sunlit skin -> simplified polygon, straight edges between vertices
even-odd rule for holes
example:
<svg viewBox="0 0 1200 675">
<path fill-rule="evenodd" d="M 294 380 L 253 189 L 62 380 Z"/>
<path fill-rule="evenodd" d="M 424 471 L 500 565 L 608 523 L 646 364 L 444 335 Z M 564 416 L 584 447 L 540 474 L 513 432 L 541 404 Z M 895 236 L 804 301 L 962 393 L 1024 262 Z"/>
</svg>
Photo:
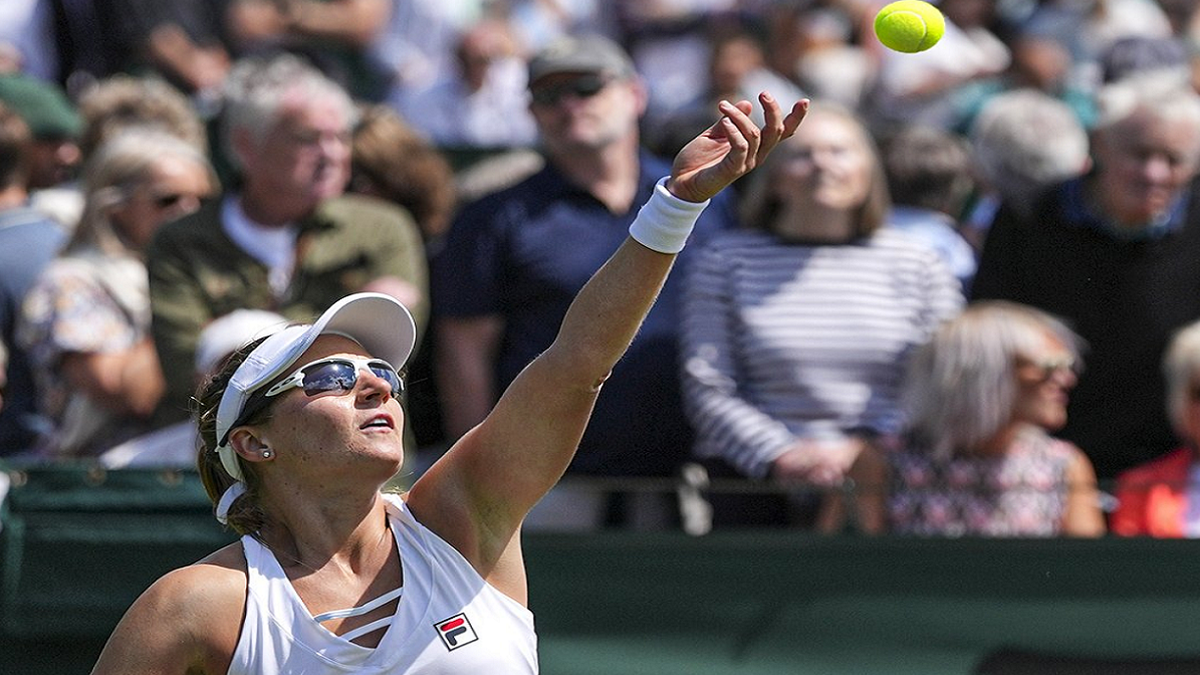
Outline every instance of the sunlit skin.
<svg viewBox="0 0 1200 675">
<path fill-rule="evenodd" d="M 381 486 L 400 469 L 404 459 L 403 434 L 404 412 L 399 402 L 390 395 L 390 387 L 386 381 L 362 369 L 351 392 L 328 392 L 309 397 L 301 388 L 294 388 L 280 394 L 272 403 L 270 420 L 254 428 L 259 443 L 273 449 L 273 457 L 265 462 L 258 453 L 243 453 L 244 458 L 260 462 L 268 497 L 274 485 L 271 476 L 274 463 L 288 469 L 278 475 L 294 476 L 297 484 L 321 484 L 336 490 L 339 476 L 361 481 L 364 475 L 374 475 Z M 360 345 L 344 337 L 329 335 L 319 338 L 296 362 L 296 367 L 325 357 L 341 355 L 367 356 Z"/>
<path fill-rule="evenodd" d="M 1074 370 L 1064 365 L 1048 371 L 1038 364 L 1056 363 L 1064 364 L 1072 357 L 1062 342 L 1047 334 L 1044 347 L 1035 358 L 1019 359 L 1017 364 L 1018 394 L 1014 412 L 1014 421 L 1035 425 L 1049 431 L 1059 430 L 1066 422 L 1069 392 L 1077 382 L 1077 376 Z"/>
<path fill-rule="evenodd" d="M 198 209 L 202 199 L 210 195 L 213 189 L 207 168 L 182 157 L 165 156 L 156 163 L 147 182 L 135 187 L 123 202 L 112 209 L 110 216 L 130 246 L 138 250 L 144 249 L 160 225 Z"/>
<path fill-rule="evenodd" d="M 1200 131 L 1185 117 L 1167 118 L 1143 108 L 1111 128 L 1097 134 L 1093 140 L 1093 154 L 1098 170 L 1091 196 L 1116 225 L 1133 228 L 1142 227 L 1166 211 L 1182 192 L 1195 174 L 1200 153 Z"/>
</svg>

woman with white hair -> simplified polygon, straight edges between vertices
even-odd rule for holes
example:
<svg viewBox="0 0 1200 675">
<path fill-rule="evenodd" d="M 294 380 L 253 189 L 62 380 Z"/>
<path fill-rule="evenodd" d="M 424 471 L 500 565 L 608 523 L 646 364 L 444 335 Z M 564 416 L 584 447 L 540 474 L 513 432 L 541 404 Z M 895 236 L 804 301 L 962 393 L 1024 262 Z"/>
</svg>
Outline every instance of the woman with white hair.
<svg viewBox="0 0 1200 675">
<path fill-rule="evenodd" d="M 150 335 L 150 311 L 144 250 L 160 224 L 196 209 L 215 187 L 215 176 L 206 158 L 192 145 L 163 131 L 133 128 L 104 143 L 86 168 L 84 216 L 65 248 L 47 268 L 26 297 L 18 336 L 34 363 L 40 404 L 55 425 L 41 442 L 43 452 L 54 457 L 92 456 L 152 428 L 150 417 L 164 390 L 163 377 Z"/>
<path fill-rule="evenodd" d="M 1065 423 L 1067 394 L 1076 382 L 1080 340 L 1066 325 L 1044 312 L 1014 303 L 994 301 L 975 303 L 945 325 L 913 356 L 905 383 L 905 402 L 911 418 L 905 433 L 893 442 L 883 442 L 862 452 L 849 474 L 856 492 L 856 520 L 863 531 L 934 536 L 1099 536 L 1105 531 L 1094 471 L 1086 455 L 1076 446 L 1050 435 Z M 845 502 L 838 500 L 823 514 L 822 527 L 831 531 L 845 524 Z"/>
<path fill-rule="evenodd" d="M 1112 515 L 1111 528 L 1115 534 L 1126 536 L 1179 537 L 1200 537 L 1200 452 L 1197 448 L 1200 437 L 1200 322 L 1194 322 L 1181 329 L 1173 336 L 1163 360 L 1162 370 L 1166 385 L 1167 411 L 1173 426 L 1182 444 L 1179 448 L 1122 472 L 1117 479 L 1116 495 L 1119 504 Z"/>
</svg>

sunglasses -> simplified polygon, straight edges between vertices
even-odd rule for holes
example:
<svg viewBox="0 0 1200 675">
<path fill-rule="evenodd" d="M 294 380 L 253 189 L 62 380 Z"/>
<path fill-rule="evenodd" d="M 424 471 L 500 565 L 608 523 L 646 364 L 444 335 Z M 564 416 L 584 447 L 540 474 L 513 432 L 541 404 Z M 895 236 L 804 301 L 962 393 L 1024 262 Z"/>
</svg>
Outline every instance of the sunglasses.
<svg viewBox="0 0 1200 675">
<path fill-rule="evenodd" d="M 186 198 L 194 198 L 198 200 L 206 199 L 206 195 L 199 195 L 184 193 L 162 193 L 160 194 L 149 194 L 149 200 L 153 205 L 159 209 L 164 209 L 173 208 Z"/>
<path fill-rule="evenodd" d="M 292 388 L 302 388 L 306 395 L 313 396 L 328 392 L 346 392 L 352 390 L 357 382 L 359 372 L 366 370 L 390 384 L 391 396 L 398 398 L 404 391 L 403 381 L 395 368 L 386 361 L 379 359 L 340 357 L 330 357 L 311 362 L 299 368 L 284 379 L 275 384 L 265 392 L 264 396 L 270 398 Z"/>
<path fill-rule="evenodd" d="M 1080 373 L 1075 357 L 1068 355 L 1061 356 L 1044 358 L 1040 359 L 1023 359 L 1023 365 L 1039 370 L 1041 374 L 1039 381 L 1045 382 L 1052 378 L 1057 372 L 1068 371 L 1076 374 Z"/>
<path fill-rule="evenodd" d="M 246 404 L 237 420 L 219 441 L 219 445 L 226 445 L 233 429 L 244 424 L 265 409 L 270 399 L 291 388 L 302 388 L 308 397 L 329 392 L 345 393 L 352 390 L 357 382 L 359 372 L 365 369 L 389 383 L 391 396 L 398 399 L 404 391 L 403 379 L 392 365 L 381 359 L 341 357 L 330 357 L 311 362 L 301 367 L 260 395 L 256 392 Z"/>
<path fill-rule="evenodd" d="M 586 74 L 554 85 L 540 86 L 531 89 L 531 98 L 535 104 L 545 106 L 554 106 L 567 95 L 571 95 L 576 98 L 583 99 L 591 98 L 600 92 L 611 82 L 611 78 L 598 74 Z"/>
</svg>

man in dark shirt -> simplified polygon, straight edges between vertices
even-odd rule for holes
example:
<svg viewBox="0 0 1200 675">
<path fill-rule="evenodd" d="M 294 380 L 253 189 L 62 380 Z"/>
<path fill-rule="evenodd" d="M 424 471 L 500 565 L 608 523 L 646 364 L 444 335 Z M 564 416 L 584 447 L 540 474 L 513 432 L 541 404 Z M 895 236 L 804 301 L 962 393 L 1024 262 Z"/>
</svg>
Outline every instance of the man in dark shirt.
<svg viewBox="0 0 1200 675">
<path fill-rule="evenodd" d="M 657 180 L 669 172 L 669 164 L 639 150 L 638 121 L 646 106 L 646 94 L 627 55 L 615 44 L 596 36 L 553 43 L 529 62 L 531 105 L 548 163 L 544 169 L 516 186 L 484 198 L 464 209 L 452 227 L 442 251 L 433 261 L 432 291 L 437 372 L 447 435 L 454 439 L 474 427 L 493 406 L 497 396 L 527 363 L 552 343 L 569 303 L 586 280 L 625 239 L 637 205 L 648 199 Z M 667 284 L 631 347 L 604 387 L 570 473 L 609 476 L 673 476 L 690 451 L 691 434 L 681 408 L 676 340 L 678 323 L 677 290 L 681 275 L 677 272 Z M 607 502 L 578 495 L 552 515 L 570 516 L 570 524 L 556 518 L 555 526 L 588 527 L 604 524 Z M 716 199 L 701 218 L 692 237 L 702 237 L 733 225 L 729 202 Z M 536 509 L 530 525 L 542 523 Z M 687 263 L 689 246 L 677 264 Z M 556 510 L 542 505 L 542 515 Z"/>
<path fill-rule="evenodd" d="M 1036 306 L 1066 319 L 1087 342 L 1086 366 L 1070 399 L 1067 424 L 1060 434 L 1080 446 L 1090 456 L 1101 479 L 1111 479 L 1124 469 L 1167 452 L 1177 445 L 1167 418 L 1160 364 L 1165 345 L 1173 331 L 1200 316 L 1200 219 L 1194 181 L 1200 156 L 1200 97 L 1186 88 L 1164 86 L 1148 80 L 1110 86 L 1101 100 L 1106 104 L 1092 137 L 1093 173 L 1053 188 L 1032 211 L 1003 207 L 987 235 L 972 292 L 974 298 L 1001 298 Z"/>
</svg>

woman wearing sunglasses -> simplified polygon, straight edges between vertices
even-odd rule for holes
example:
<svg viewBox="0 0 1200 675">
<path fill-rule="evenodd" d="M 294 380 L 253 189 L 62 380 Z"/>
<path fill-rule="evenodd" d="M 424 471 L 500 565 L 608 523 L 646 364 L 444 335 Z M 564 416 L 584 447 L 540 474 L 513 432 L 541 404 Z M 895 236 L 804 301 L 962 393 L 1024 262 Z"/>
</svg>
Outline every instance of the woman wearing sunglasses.
<svg viewBox="0 0 1200 675">
<path fill-rule="evenodd" d="M 1106 531 L 1092 463 L 1078 447 L 1050 435 L 1065 424 L 1068 392 L 1076 384 L 1080 338 L 1061 322 L 1038 309 L 1003 301 L 976 302 L 946 324 L 912 357 L 905 385 L 905 398 L 911 421 L 901 441 L 867 446 L 849 472 L 857 497 L 852 518 L 863 531 L 933 536 L 1043 537 L 1052 536 L 1100 536 Z M 834 530 L 846 524 L 845 503 L 837 498 L 823 516 L 823 529 Z"/>
<path fill-rule="evenodd" d="M 150 418 L 164 392 L 164 381 L 150 333 L 149 283 L 144 251 L 161 224 L 197 209 L 201 200 L 213 191 L 217 179 L 206 158 L 194 145 L 158 129 L 133 127 L 100 145 L 85 169 L 85 209 L 72 237 L 57 259 L 45 269 L 25 299 L 18 337 L 35 365 L 35 378 L 40 406 L 54 426 L 40 442 L 41 453 L 55 458 L 92 457 L 160 425 Z"/>
<path fill-rule="evenodd" d="M 772 98 L 763 94 L 766 124 L 761 130 L 750 119 L 751 103 L 721 104 L 722 119 L 679 152 L 672 169 L 630 227 L 630 236 L 577 295 L 554 343 L 512 383 L 486 419 L 467 433 L 402 496 L 379 492 L 403 463 L 400 367 L 410 355 L 415 331 L 407 310 L 384 295 L 358 294 L 339 301 L 310 326 L 292 326 L 240 351 L 198 394 L 201 436 L 200 471 L 218 515 L 243 537 L 196 564 L 166 574 L 138 599 L 115 630 L 94 670 L 94 674 L 429 673 L 537 673 L 536 643 L 520 546 L 520 526 L 529 509 L 555 484 L 571 460 L 600 387 L 633 338 L 705 202 L 760 161 L 801 122 L 808 104 L 798 103 L 786 117 Z"/>
</svg>

